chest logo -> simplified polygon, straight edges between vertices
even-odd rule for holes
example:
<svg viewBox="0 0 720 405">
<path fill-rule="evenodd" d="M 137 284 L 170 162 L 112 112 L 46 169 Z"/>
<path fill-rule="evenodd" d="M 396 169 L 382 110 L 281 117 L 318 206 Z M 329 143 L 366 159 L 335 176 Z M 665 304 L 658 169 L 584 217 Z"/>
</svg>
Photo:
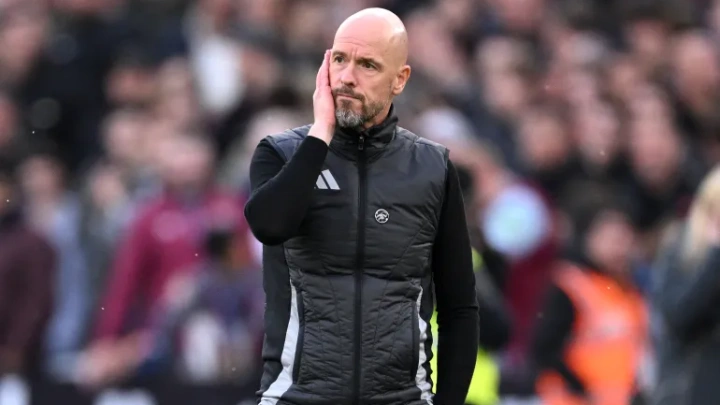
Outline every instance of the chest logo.
<svg viewBox="0 0 720 405">
<path fill-rule="evenodd" d="M 339 186 L 330 171 L 326 169 L 321 172 L 318 177 L 316 181 L 315 189 L 319 189 L 326 190 L 328 189 L 333 190 L 340 190 Z"/>
<path fill-rule="evenodd" d="M 379 209 L 375 212 L 374 216 L 377 222 L 383 224 L 389 221 L 389 212 L 384 209 Z"/>
</svg>

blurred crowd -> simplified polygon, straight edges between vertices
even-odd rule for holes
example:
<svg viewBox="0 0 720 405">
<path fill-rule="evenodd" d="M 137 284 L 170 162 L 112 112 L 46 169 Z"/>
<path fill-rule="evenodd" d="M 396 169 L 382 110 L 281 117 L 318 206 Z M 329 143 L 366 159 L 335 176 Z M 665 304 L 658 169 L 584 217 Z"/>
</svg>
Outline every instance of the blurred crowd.
<svg viewBox="0 0 720 405">
<path fill-rule="evenodd" d="M 509 395 L 527 393 L 520 374 L 533 359 L 544 299 L 558 263 L 580 255 L 602 265 L 625 270 L 640 293 L 647 294 L 653 278 L 653 264 L 666 231 L 685 215 L 699 182 L 720 157 L 720 0 L 1 0 L 0 5 L 0 373 L 16 373 L 98 389 L 138 378 L 178 378 L 191 382 L 238 381 L 257 378 L 260 368 L 264 303 L 259 246 L 246 227 L 242 213 L 250 155 L 263 136 L 311 122 L 315 73 L 340 21 L 369 5 L 386 7 L 402 16 L 409 33 L 412 74 L 408 87 L 395 103 L 401 126 L 448 146 L 461 171 L 475 248 L 484 255 L 493 284 L 501 291 L 512 320 L 511 340 L 495 356 L 504 376 L 499 388 Z M 597 203 L 612 200 L 613 215 L 605 215 Z"/>
</svg>

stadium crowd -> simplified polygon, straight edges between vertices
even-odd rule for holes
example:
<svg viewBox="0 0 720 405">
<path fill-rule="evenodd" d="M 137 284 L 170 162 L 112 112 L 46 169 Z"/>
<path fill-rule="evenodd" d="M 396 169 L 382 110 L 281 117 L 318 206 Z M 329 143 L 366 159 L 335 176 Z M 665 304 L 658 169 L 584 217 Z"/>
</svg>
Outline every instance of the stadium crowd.
<svg viewBox="0 0 720 405">
<path fill-rule="evenodd" d="M 533 396 L 525 375 L 543 351 L 538 331 L 548 289 L 558 264 L 578 255 L 588 234 L 596 254 L 629 271 L 640 294 L 649 295 L 656 260 L 666 234 L 685 214 L 701 180 L 720 157 L 720 1 L 691 0 L 1 0 L 0 17 L 0 374 L 75 386 L 79 392 L 94 392 L 139 381 L 183 381 L 189 384 L 237 384 L 252 387 L 244 399 L 252 399 L 262 361 L 263 297 L 259 247 L 244 222 L 248 164 L 256 144 L 266 135 L 310 123 L 316 71 L 340 21 L 361 8 L 381 5 L 401 15 L 410 34 L 411 83 L 394 105 L 402 126 L 447 146 L 461 171 L 474 247 L 481 254 L 493 287 L 500 291 L 511 320 L 511 337 L 493 356 L 501 375 L 498 389 L 504 398 Z M 646 387 L 652 387 L 652 366 L 642 368 Z M 651 344 L 655 321 L 646 336 Z M 610 205 L 615 216 L 603 215 Z"/>
</svg>

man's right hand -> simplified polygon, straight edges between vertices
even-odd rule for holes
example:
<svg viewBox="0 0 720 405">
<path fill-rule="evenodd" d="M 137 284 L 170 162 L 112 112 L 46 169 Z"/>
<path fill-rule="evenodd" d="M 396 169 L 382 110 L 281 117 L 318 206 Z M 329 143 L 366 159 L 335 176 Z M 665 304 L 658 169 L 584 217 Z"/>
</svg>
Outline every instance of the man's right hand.
<svg viewBox="0 0 720 405">
<path fill-rule="evenodd" d="M 322 139 L 325 143 L 329 145 L 332 138 L 336 122 L 335 115 L 335 106 L 330 84 L 329 73 L 330 59 L 331 53 L 328 49 L 325 53 L 323 61 L 317 75 L 316 82 L 316 88 L 313 96 L 314 118 L 314 124 L 307 135 L 312 136 Z"/>
</svg>

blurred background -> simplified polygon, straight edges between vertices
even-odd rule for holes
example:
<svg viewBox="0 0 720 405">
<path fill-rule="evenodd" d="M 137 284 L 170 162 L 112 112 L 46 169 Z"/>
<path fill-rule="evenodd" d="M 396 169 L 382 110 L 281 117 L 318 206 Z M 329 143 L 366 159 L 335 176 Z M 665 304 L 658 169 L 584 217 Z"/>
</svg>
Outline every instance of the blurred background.
<svg viewBox="0 0 720 405">
<path fill-rule="evenodd" d="M 247 172 L 254 146 L 266 135 L 311 122 L 315 73 L 340 21 L 361 8 L 380 5 L 399 13 L 409 30 L 412 78 L 395 105 L 402 126 L 450 147 L 462 175 L 473 242 L 511 318 L 511 335 L 491 356 L 501 375 L 498 389 L 503 402 L 534 397 L 522 378 L 533 355 L 536 327 L 553 269 L 576 251 L 592 247 L 596 261 L 604 258 L 626 269 L 638 291 L 647 295 L 661 239 L 684 215 L 700 181 L 720 157 L 720 0 L 0 0 L 0 347 L 0 404 L 215 405 L 253 403 L 260 372 L 264 302 L 259 247 L 245 225 L 241 209 L 248 193 Z M 604 215 L 599 226 L 587 204 L 610 197 L 622 201 L 622 220 Z M 642 373 L 652 377 L 652 360 Z"/>
</svg>

